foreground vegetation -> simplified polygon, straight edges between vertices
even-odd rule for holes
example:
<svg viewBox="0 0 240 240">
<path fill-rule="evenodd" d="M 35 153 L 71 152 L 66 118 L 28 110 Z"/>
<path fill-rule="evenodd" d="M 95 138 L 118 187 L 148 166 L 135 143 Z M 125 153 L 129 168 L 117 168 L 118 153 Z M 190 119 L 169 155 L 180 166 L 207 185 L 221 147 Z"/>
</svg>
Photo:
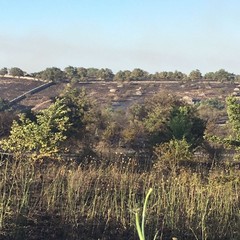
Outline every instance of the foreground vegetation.
<svg viewBox="0 0 240 240">
<path fill-rule="evenodd" d="M 209 170 L 198 169 L 194 171 L 185 166 L 168 172 L 160 170 L 157 165 L 150 167 L 144 164 L 140 166 L 135 159 L 113 159 L 109 162 L 103 161 L 99 162 L 94 159 L 86 164 L 76 165 L 61 164 L 54 162 L 43 165 L 39 163 L 21 159 L 6 159 L 1 163 L 0 202 L 0 215 L 1 239 L 35 239 L 37 234 L 39 239 L 137 239 L 135 227 L 135 213 L 143 205 L 144 197 L 150 188 L 153 188 L 153 194 L 149 197 L 145 231 L 148 239 L 152 239 L 158 230 L 158 239 L 170 239 L 175 236 L 179 239 L 239 239 L 240 215 L 239 200 L 240 174 L 239 170 L 213 168 Z"/>
<path fill-rule="evenodd" d="M 0 162 L 0 239 L 136 239 L 140 236 L 144 239 L 173 239 L 239 239 L 240 217 L 240 201 L 239 197 L 240 179 L 239 163 L 240 129 L 240 105 L 237 98 L 230 96 L 220 105 L 218 101 L 211 101 L 192 106 L 186 104 L 168 93 L 159 93 L 147 99 L 141 104 L 135 104 L 124 112 L 115 112 L 107 106 L 103 108 L 90 100 L 84 90 L 78 91 L 69 84 L 59 98 L 54 99 L 53 104 L 47 109 L 37 112 L 28 111 L 20 114 L 7 110 L 0 111 L 0 147 L 2 152 Z M 143 203 L 149 189 L 153 190 L 144 209 L 147 209 L 144 224 L 136 230 L 136 216 L 141 216 Z M 228 115 L 228 122 L 223 128 L 214 123 L 215 115 L 223 112 Z M 227 148 L 232 151 L 223 159 L 221 152 L 226 153 Z"/>
</svg>

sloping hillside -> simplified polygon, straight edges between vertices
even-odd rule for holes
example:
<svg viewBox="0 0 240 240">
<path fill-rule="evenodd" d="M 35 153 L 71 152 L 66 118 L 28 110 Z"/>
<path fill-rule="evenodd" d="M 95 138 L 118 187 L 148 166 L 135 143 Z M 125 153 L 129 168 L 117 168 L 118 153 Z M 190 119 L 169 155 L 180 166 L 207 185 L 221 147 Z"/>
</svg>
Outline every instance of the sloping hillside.
<svg viewBox="0 0 240 240">
<path fill-rule="evenodd" d="M 233 93 L 238 85 L 237 83 L 202 82 L 191 82 L 183 83 L 175 81 L 168 82 L 158 81 L 160 82 L 147 81 L 123 83 L 111 82 L 100 82 L 77 83 L 74 87 L 81 88 L 85 88 L 88 95 L 99 103 L 112 105 L 115 108 L 124 108 L 136 102 L 142 102 L 146 97 L 162 91 L 166 91 L 185 99 L 190 103 L 199 100 L 199 101 L 211 98 L 216 98 L 224 102 L 225 97 Z M 0 78 L 0 96 L 2 99 L 11 100 L 25 93 L 26 92 L 43 84 L 43 82 L 38 80 L 11 78 Z M 68 83 L 58 83 L 47 88 L 41 91 L 28 96 L 20 102 L 20 105 L 25 107 L 39 109 L 46 107 L 50 104 L 50 100 L 54 97 L 59 96 Z"/>
</svg>

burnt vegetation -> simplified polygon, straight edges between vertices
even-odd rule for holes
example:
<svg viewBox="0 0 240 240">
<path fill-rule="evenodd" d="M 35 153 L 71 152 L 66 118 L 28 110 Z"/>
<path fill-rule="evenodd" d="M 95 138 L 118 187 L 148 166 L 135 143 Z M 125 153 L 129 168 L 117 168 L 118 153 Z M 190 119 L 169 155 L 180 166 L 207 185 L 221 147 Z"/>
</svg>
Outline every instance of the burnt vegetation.
<svg viewBox="0 0 240 240">
<path fill-rule="evenodd" d="M 145 234 L 151 240 L 158 231 L 156 239 L 239 239 L 240 215 L 239 189 L 240 185 L 240 125 L 239 76 L 221 69 L 204 75 L 197 69 L 187 75 L 179 71 L 149 73 L 141 69 L 127 70 L 114 73 L 109 68 L 99 69 L 67 66 L 64 70 L 53 67 L 37 73 L 28 74 L 18 68 L 2 68 L 0 72 L 1 97 L 0 102 L 0 239 L 138 239 L 135 220 L 135 214 L 141 205 L 148 190 L 152 188 L 153 192 L 148 201 Z M 53 82 L 46 89 L 40 87 L 47 82 Z M 25 96 L 13 104 L 12 100 L 21 95 Z M 39 87 L 37 91 L 30 91 Z"/>
</svg>

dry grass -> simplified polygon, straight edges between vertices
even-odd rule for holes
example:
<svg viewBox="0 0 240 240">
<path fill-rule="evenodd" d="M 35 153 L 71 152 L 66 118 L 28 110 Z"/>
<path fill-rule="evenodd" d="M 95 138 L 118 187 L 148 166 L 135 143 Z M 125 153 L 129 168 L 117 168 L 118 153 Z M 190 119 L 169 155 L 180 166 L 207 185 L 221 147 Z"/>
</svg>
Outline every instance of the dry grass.
<svg viewBox="0 0 240 240">
<path fill-rule="evenodd" d="M 240 190 L 240 175 L 239 170 L 221 170 L 217 169 L 209 171 L 204 177 L 200 172 L 193 172 L 187 169 L 182 169 L 178 172 L 173 172 L 167 175 L 162 174 L 158 171 L 150 171 L 140 170 L 135 161 L 131 159 L 118 162 L 111 161 L 107 164 L 94 162 L 79 166 L 71 165 L 54 164 L 44 165 L 34 164 L 29 160 L 15 160 L 3 160 L 0 169 L 0 229 L 7 234 L 8 224 L 12 224 L 19 229 L 19 225 L 26 227 L 30 220 L 37 226 L 39 219 L 39 215 L 51 216 L 57 220 L 63 231 L 68 233 L 69 239 L 81 239 L 78 234 L 79 228 L 90 229 L 101 235 L 99 239 L 118 239 L 120 232 L 129 231 L 128 239 L 137 239 L 136 231 L 133 235 L 135 223 L 135 213 L 143 203 L 146 192 L 153 187 L 153 193 L 149 199 L 145 233 L 150 240 L 154 235 L 159 230 L 159 239 L 169 239 L 170 235 L 181 239 L 239 239 L 240 215 Z M 111 231 L 115 231 L 116 236 L 109 238 Z"/>
</svg>

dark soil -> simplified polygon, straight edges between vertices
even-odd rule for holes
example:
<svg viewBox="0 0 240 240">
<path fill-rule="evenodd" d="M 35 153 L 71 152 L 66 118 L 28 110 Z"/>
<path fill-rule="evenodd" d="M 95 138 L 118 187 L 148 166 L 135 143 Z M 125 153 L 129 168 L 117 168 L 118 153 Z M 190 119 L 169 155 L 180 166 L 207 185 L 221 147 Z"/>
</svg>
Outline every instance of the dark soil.
<svg viewBox="0 0 240 240">
<path fill-rule="evenodd" d="M 145 98 L 161 91 L 166 91 L 180 97 L 186 97 L 191 100 L 194 99 L 205 100 L 211 98 L 216 98 L 221 101 L 225 101 L 225 97 L 233 93 L 238 83 L 227 83 L 200 81 L 192 81 L 185 83 L 174 81 L 143 81 L 124 83 L 96 81 L 98 82 L 82 83 L 77 83 L 74 87 L 81 88 L 85 88 L 87 93 L 93 100 L 104 105 L 108 104 L 115 109 L 125 109 L 135 102 L 143 102 Z M 10 100 L 38 86 L 43 84 L 43 82 L 38 80 L 32 80 L 20 78 L 0 78 L 0 98 Z M 20 107 L 34 108 L 36 110 L 48 107 L 51 99 L 57 96 L 59 96 L 68 83 L 59 83 L 41 91 L 29 96 L 21 101 L 19 104 Z"/>
</svg>

